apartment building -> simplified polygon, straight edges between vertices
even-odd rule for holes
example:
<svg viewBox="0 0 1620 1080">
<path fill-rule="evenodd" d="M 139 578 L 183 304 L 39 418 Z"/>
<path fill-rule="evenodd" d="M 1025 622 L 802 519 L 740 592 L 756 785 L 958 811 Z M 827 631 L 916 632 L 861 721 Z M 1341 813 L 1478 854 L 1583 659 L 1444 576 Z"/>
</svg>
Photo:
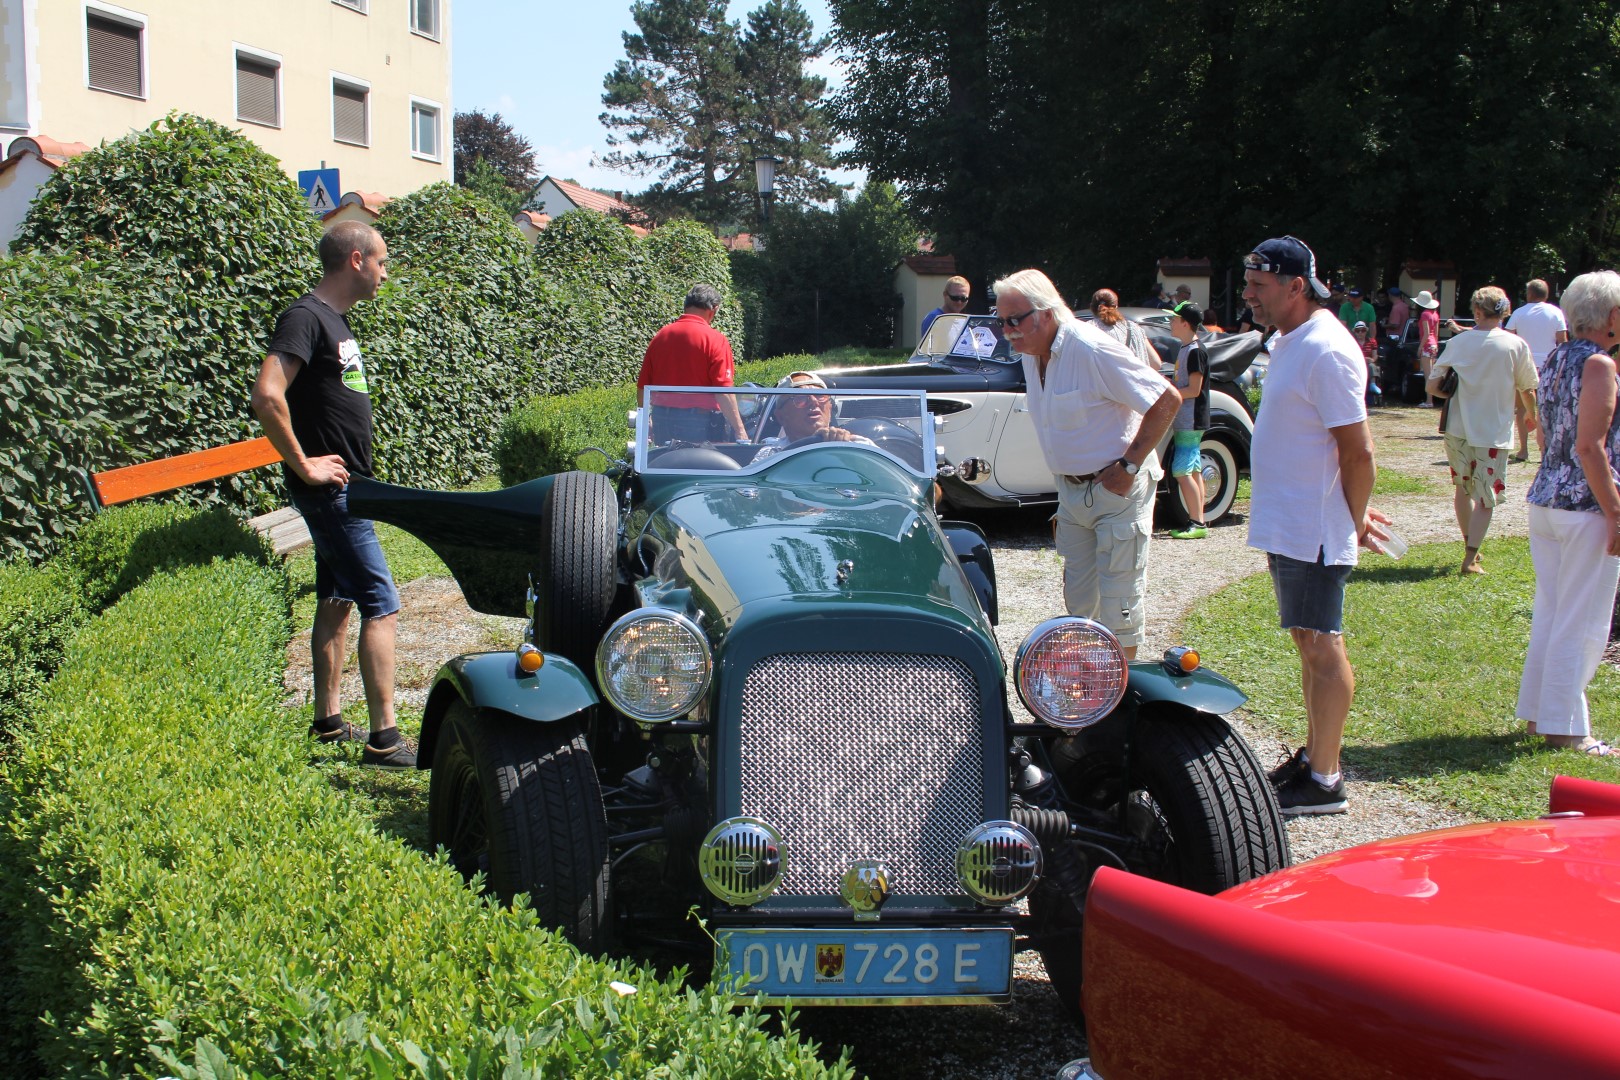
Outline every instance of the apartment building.
<svg viewBox="0 0 1620 1080">
<path fill-rule="evenodd" d="M 64 142 L 97 144 L 145 127 L 174 110 L 201 115 L 239 129 L 279 160 L 289 175 L 316 168 L 338 169 L 341 190 L 363 190 L 398 197 L 433 181 L 453 179 L 449 0 L 271 0 L 261 3 L 207 0 L 0 0 L 0 141 L 39 134 Z"/>
</svg>

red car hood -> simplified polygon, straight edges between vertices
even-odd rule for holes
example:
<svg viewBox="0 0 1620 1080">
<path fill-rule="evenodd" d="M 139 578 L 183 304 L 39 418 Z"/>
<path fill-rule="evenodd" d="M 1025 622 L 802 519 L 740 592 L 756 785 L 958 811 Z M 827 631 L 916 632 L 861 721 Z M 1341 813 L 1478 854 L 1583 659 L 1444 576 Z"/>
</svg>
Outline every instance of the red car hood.
<svg viewBox="0 0 1620 1080">
<path fill-rule="evenodd" d="M 1372 843 L 1325 856 L 1220 893 L 1221 899 L 1348 937 L 1415 954 L 1620 1013 L 1620 818 L 1570 818 L 1466 826 Z"/>
</svg>

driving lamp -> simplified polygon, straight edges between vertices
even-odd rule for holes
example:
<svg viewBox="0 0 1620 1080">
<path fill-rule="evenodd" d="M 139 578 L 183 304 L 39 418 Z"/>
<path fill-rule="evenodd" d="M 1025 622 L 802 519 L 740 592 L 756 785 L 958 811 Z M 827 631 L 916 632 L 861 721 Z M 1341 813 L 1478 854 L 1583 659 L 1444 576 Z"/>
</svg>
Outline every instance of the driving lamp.
<svg viewBox="0 0 1620 1080">
<path fill-rule="evenodd" d="M 596 664 L 599 685 L 611 704 L 627 716 L 642 723 L 666 722 L 691 712 L 707 691 L 712 673 L 712 660 L 706 639 L 694 622 L 676 611 L 644 607 L 622 617 L 609 627 L 597 649 Z"/>
<path fill-rule="evenodd" d="M 1040 624 L 1028 636 L 1017 652 L 1014 668 L 1016 689 L 1026 708 L 1042 722 L 1068 732 L 1082 730 L 1108 715 L 1122 701 L 1127 681 L 1127 664 L 1121 647 L 1111 631 L 1093 620 L 1065 615 Z"/>
</svg>

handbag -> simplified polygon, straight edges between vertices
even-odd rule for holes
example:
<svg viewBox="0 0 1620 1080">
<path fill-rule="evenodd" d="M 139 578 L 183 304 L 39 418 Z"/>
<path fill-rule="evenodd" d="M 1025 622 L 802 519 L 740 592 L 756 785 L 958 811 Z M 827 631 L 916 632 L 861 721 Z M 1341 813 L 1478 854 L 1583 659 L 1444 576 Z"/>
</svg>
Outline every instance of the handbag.
<svg viewBox="0 0 1620 1080">
<path fill-rule="evenodd" d="M 1458 376 L 1455 368 L 1449 368 L 1438 387 L 1439 394 L 1443 399 L 1439 410 L 1438 431 L 1442 434 L 1446 434 L 1449 407 L 1458 387 Z"/>
</svg>

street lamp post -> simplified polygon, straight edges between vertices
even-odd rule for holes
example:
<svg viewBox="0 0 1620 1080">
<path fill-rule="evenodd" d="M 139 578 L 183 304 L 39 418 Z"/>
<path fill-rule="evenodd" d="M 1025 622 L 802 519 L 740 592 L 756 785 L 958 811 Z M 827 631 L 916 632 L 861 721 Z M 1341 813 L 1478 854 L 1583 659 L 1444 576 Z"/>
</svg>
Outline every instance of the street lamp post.
<svg viewBox="0 0 1620 1080">
<path fill-rule="evenodd" d="M 776 169 L 779 160 L 770 155 L 760 155 L 754 159 L 756 186 L 761 202 L 760 218 L 762 227 L 768 227 L 769 223 L 771 206 L 774 200 L 774 188 Z M 764 236 L 757 236 L 754 242 L 754 249 L 762 251 L 764 248 Z"/>
</svg>

